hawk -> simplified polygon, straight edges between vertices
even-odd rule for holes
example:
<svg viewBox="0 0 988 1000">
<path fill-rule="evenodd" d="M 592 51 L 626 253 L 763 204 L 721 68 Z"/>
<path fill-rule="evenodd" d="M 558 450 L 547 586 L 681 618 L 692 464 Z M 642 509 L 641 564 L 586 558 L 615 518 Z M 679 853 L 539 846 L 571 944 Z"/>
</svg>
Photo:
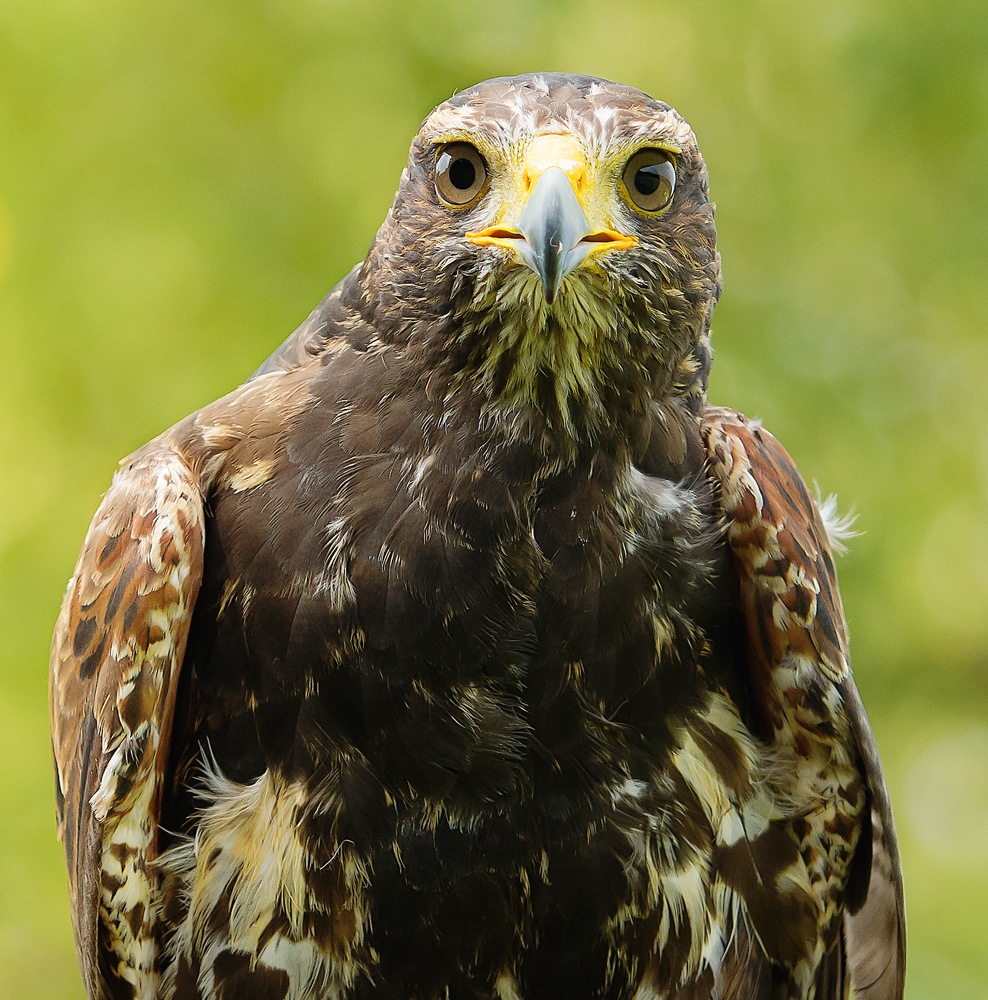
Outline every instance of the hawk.
<svg viewBox="0 0 988 1000">
<path fill-rule="evenodd" d="M 178 423 L 123 462 L 90 527 L 54 633 L 50 693 L 59 823 L 67 860 L 75 937 L 89 997 L 119 1000 L 447 1000 L 789 998 L 901 997 L 905 959 L 902 883 L 889 800 L 873 737 L 849 670 L 847 637 L 826 523 L 790 458 L 759 422 L 706 403 L 711 315 L 722 285 L 706 170 L 691 129 L 673 109 L 638 90 L 590 77 L 546 73 L 485 81 L 438 106 L 415 137 L 394 203 L 367 256 L 243 386 Z"/>
</svg>

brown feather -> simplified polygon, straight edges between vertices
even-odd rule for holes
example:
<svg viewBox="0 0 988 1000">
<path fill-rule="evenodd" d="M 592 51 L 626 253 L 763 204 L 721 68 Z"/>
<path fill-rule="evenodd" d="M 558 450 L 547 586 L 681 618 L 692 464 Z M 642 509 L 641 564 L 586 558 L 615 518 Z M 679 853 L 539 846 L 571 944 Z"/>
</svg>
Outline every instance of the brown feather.
<svg viewBox="0 0 988 1000">
<path fill-rule="evenodd" d="M 138 995 L 153 995 L 153 944 L 157 917 L 152 911 L 149 866 L 156 853 L 157 826 L 178 678 L 202 569 L 203 527 L 202 499 L 193 476 L 181 458 L 162 449 L 144 454 L 118 474 L 95 516 L 66 595 L 53 640 L 50 690 L 53 748 L 63 805 L 60 820 L 69 873 L 73 924 L 87 988 L 95 996 L 110 967 L 118 978 L 131 978 L 139 984 Z M 120 894 L 126 880 L 133 880 L 125 896 Z"/>
<path fill-rule="evenodd" d="M 823 830 L 802 838 L 802 851 L 822 851 L 831 857 L 822 903 L 829 938 L 844 938 L 840 914 L 847 923 L 847 952 L 833 945 L 820 965 L 827 996 L 843 996 L 845 980 L 851 979 L 859 993 L 888 1000 L 903 996 L 905 958 L 905 924 L 901 870 L 888 795 L 874 739 L 849 669 L 846 630 L 833 561 L 822 519 L 790 457 L 760 425 L 726 409 L 708 408 L 703 423 L 712 474 L 719 485 L 732 557 L 740 580 L 740 602 L 746 618 L 752 679 L 765 736 L 807 762 L 821 754 L 840 777 L 832 816 Z M 867 793 L 863 802 L 853 793 L 856 781 L 862 782 Z M 806 770 L 799 780 L 813 782 L 812 770 Z"/>
<path fill-rule="evenodd" d="M 870 864 L 860 877 L 861 885 L 848 888 L 860 897 L 845 914 L 849 964 L 857 995 L 868 1000 L 898 1000 L 904 993 L 906 954 L 906 924 L 903 879 L 897 839 L 890 801 L 873 733 L 858 692 L 849 678 L 841 690 L 861 756 L 870 794 L 871 822 Z M 867 860 L 867 849 L 861 850 Z"/>
</svg>

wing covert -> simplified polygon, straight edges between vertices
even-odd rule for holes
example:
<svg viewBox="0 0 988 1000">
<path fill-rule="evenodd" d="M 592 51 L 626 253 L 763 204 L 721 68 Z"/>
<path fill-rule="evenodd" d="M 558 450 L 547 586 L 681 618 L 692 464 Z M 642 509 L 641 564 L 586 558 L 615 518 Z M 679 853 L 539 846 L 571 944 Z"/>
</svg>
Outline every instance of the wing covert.
<svg viewBox="0 0 988 1000">
<path fill-rule="evenodd" d="M 901 868 L 888 794 L 875 742 L 849 668 L 847 631 L 825 524 L 794 463 L 778 442 L 756 422 L 725 408 L 707 408 L 703 420 L 709 471 L 718 489 L 732 564 L 739 582 L 739 600 L 746 627 L 747 653 L 755 712 L 762 735 L 795 762 L 796 780 L 812 789 L 835 812 L 819 842 L 831 841 L 831 868 L 840 856 L 840 839 L 847 840 L 847 814 L 841 815 L 840 795 L 849 789 L 845 779 L 828 788 L 818 768 L 821 761 L 834 772 L 848 764 L 857 770 L 867 789 L 866 806 L 851 825 L 860 827 L 842 882 L 827 895 L 843 902 L 847 960 L 858 996 L 879 1000 L 902 998 L 905 966 L 905 921 Z M 832 806 L 826 801 L 833 790 L 838 793 Z"/>
<path fill-rule="evenodd" d="M 63 602 L 52 643 L 49 693 L 59 829 L 66 855 L 75 937 L 89 997 L 104 996 L 108 979 L 129 981 L 137 998 L 154 996 L 154 922 L 149 865 L 156 852 L 157 823 L 179 672 L 187 640 L 189 621 L 201 580 L 204 542 L 203 505 L 195 474 L 177 453 L 160 444 L 142 452 L 116 476 L 93 520 Z"/>
</svg>

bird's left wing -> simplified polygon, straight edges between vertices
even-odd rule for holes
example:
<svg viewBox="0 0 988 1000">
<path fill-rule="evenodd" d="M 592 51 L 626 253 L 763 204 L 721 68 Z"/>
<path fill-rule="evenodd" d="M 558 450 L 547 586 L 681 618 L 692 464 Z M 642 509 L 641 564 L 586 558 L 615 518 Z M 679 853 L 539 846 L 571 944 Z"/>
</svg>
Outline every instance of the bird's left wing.
<svg viewBox="0 0 988 1000">
<path fill-rule="evenodd" d="M 76 943 L 89 998 L 104 997 L 107 981 L 117 979 L 132 984 L 134 997 L 154 997 L 155 938 L 150 865 L 156 853 L 157 824 L 179 673 L 202 572 L 204 537 L 203 504 L 197 476 L 179 452 L 160 439 L 139 452 L 116 476 L 92 522 L 64 600 L 53 638 L 49 691 L 59 829 L 66 855 Z"/>
<path fill-rule="evenodd" d="M 819 801 L 814 823 L 808 815 L 798 833 L 810 867 L 829 854 L 819 870 L 822 914 L 840 900 L 845 914 L 839 952 L 833 953 L 833 973 L 838 981 L 845 977 L 845 960 L 858 996 L 872 1000 L 898 1000 L 902 997 L 905 963 L 905 920 L 901 870 L 890 804 L 875 741 L 849 668 L 847 633 L 826 526 L 794 463 L 778 442 L 757 423 L 727 409 L 708 408 L 702 421 L 709 471 L 718 493 L 746 632 L 746 657 L 753 707 L 762 736 L 793 764 L 793 794 Z M 864 809 L 856 820 L 851 812 L 853 783 L 863 780 L 866 791 Z M 834 886 L 826 886 L 840 868 L 847 869 Z M 853 859 L 847 859 L 847 848 L 854 844 Z"/>
</svg>

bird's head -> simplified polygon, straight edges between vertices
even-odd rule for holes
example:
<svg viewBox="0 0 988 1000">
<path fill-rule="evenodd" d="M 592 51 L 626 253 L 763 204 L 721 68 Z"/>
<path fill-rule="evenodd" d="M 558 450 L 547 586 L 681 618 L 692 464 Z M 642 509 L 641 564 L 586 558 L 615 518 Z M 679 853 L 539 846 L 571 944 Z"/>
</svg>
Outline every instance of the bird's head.
<svg viewBox="0 0 988 1000">
<path fill-rule="evenodd" d="M 563 423 L 578 409 L 586 415 L 607 413 L 614 390 L 659 395 L 691 381 L 690 391 L 702 393 L 708 357 L 707 338 L 711 312 L 720 290 L 720 268 L 705 166 L 691 129 L 673 109 L 636 89 L 585 76 L 536 74 L 488 81 L 454 96 L 431 113 L 415 138 L 394 204 L 367 261 L 367 282 L 398 337 L 422 340 L 470 375 L 479 373 L 496 395 L 539 403 L 540 394 L 551 398 Z"/>
</svg>

